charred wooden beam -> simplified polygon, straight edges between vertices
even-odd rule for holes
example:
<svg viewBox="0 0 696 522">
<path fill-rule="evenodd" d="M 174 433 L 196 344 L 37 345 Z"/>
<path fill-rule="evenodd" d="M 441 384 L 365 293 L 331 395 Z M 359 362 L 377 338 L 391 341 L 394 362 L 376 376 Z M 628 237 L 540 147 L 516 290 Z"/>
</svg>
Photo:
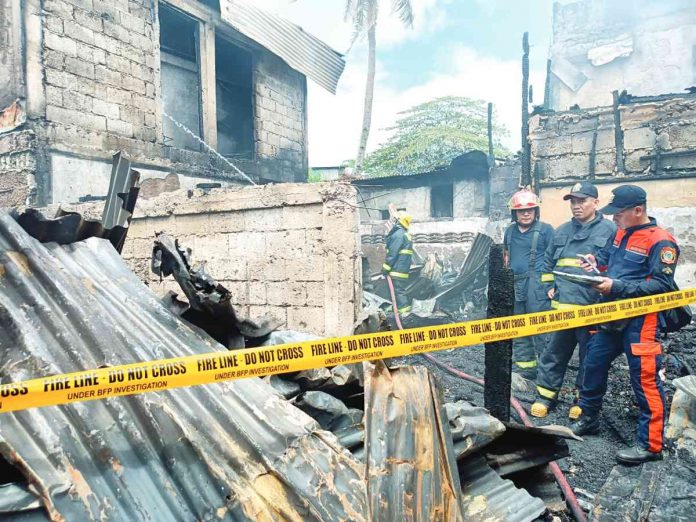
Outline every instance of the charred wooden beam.
<svg viewBox="0 0 696 522">
<path fill-rule="evenodd" d="M 512 361 L 512 340 L 507 340 L 485 343 L 485 374 L 484 405 L 494 417 L 506 422 L 510 420 L 511 377 Z M 513 315 L 513 278 L 511 270 L 504 267 L 503 258 L 503 245 L 496 244 L 491 247 L 489 261 L 488 314 L 488 318 L 509 316 Z"/>
</svg>

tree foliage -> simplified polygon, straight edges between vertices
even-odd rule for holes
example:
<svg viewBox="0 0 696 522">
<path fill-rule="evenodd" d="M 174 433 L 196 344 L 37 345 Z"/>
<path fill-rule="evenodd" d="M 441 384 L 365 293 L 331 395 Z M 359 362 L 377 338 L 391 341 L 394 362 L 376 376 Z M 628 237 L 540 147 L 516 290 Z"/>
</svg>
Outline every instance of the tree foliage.
<svg viewBox="0 0 696 522">
<path fill-rule="evenodd" d="M 485 102 L 462 97 L 442 97 L 415 106 L 400 113 L 395 125 L 385 130 L 392 131 L 391 137 L 367 157 L 364 166 L 365 176 L 378 176 L 427 172 L 439 167 L 446 166 L 457 156 L 468 151 L 475 150 L 488 151 L 487 125 L 487 106 Z M 499 138 L 507 134 L 503 126 L 495 123 L 494 113 L 493 138 L 496 157 L 509 154 L 500 144 Z"/>
</svg>

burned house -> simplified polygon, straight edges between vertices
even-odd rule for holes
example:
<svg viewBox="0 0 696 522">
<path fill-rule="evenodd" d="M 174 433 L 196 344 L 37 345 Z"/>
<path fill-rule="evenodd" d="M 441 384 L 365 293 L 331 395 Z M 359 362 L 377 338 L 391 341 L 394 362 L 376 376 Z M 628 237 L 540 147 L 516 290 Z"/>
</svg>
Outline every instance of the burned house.
<svg viewBox="0 0 696 522">
<path fill-rule="evenodd" d="M 626 90 L 637 95 L 655 95 L 673 92 L 679 93 L 696 83 L 696 11 L 692 0 L 647 0 L 641 1 L 582 0 L 554 4 L 553 23 L 553 38 L 549 55 L 551 74 L 548 80 L 550 91 L 547 107 L 557 110 L 565 110 L 576 104 L 582 107 L 612 105 L 612 90 Z"/>
<path fill-rule="evenodd" d="M 360 229 L 363 254 L 368 258 L 371 270 L 378 273 L 384 258 L 384 225 L 389 216 L 387 205 L 393 203 L 397 208 L 408 211 L 413 217 L 411 232 L 416 250 L 420 255 L 439 254 L 450 267 L 458 269 L 464 261 L 476 233 L 488 231 L 491 215 L 493 220 L 506 218 L 505 205 L 510 193 L 514 191 L 520 174 L 510 167 L 489 168 L 489 157 L 481 151 L 471 151 L 458 156 L 448 166 L 424 173 L 365 178 L 351 182 L 358 191 L 358 201 L 361 206 L 360 215 L 361 222 Z"/>
<path fill-rule="evenodd" d="M 617 185 L 628 183 L 641 185 L 647 192 L 650 213 L 676 236 L 683 250 L 676 279 L 684 286 L 696 283 L 696 262 L 690 225 L 696 219 L 694 191 L 696 187 L 696 94 L 692 92 L 696 77 L 696 14 L 692 2 L 679 0 L 636 2 L 612 2 L 604 0 L 584 0 L 555 6 L 546 107 L 536 109 L 529 122 L 530 181 L 542 198 L 542 218 L 556 226 L 570 218 L 569 206 L 561 198 L 576 181 L 589 180 L 598 186 L 600 202 L 606 202 Z"/>
<path fill-rule="evenodd" d="M 167 178 L 160 190 L 191 187 L 202 181 L 230 184 L 244 181 L 239 171 L 260 182 L 305 181 L 307 174 L 307 77 L 333 93 L 344 66 L 342 56 L 295 25 L 256 8 L 252 2 L 174 0 L 155 2 L 136 0 L 80 2 L 59 0 L 0 1 L 0 193 L 0 205 L 42 205 L 107 194 L 112 153 L 122 149 L 133 161 L 144 180 L 142 189 L 147 190 L 148 178 Z"/>
</svg>

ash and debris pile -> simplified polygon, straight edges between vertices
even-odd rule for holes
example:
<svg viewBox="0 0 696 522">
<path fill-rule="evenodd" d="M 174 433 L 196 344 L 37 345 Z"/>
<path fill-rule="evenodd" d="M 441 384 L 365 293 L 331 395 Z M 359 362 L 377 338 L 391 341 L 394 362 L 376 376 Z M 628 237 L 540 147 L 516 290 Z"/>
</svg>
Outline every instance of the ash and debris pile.
<svg viewBox="0 0 696 522">
<path fill-rule="evenodd" d="M 412 313 L 402 319 L 404 328 L 460 322 L 486 317 L 488 274 L 488 260 L 492 239 L 484 234 L 477 234 L 466 258 L 458 271 L 445 271 L 443 260 L 437 255 L 432 254 L 412 266 L 409 276 L 409 284 L 405 291 L 407 295 L 412 301 Z M 386 312 L 391 306 L 389 289 L 385 279 L 380 276 L 371 277 L 365 272 L 363 278 L 364 283 L 363 316 L 360 320 L 365 320 L 378 308 Z"/>
</svg>

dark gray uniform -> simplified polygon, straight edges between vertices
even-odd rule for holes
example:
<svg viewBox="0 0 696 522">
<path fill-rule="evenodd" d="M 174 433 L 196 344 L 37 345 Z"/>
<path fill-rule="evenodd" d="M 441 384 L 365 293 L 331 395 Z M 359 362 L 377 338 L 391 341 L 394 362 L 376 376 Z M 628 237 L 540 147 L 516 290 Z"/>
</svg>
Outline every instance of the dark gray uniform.
<svg viewBox="0 0 696 522">
<path fill-rule="evenodd" d="M 597 254 L 614 234 L 617 226 L 598 213 L 592 221 L 583 225 L 574 218 L 556 229 L 551 243 L 546 252 L 543 272 L 541 276 L 541 281 L 547 291 L 555 287 L 556 293 L 551 303 L 552 309 L 561 309 L 568 306 L 594 304 L 599 300 L 600 294 L 590 286 L 581 285 L 553 275 L 553 270 L 582 274 L 587 274 L 581 267 L 577 254 Z M 537 390 L 540 396 L 552 400 L 556 400 L 564 378 L 568 363 L 577 344 L 580 348 L 580 367 L 576 381 L 576 388 L 582 383 L 583 365 L 590 336 L 587 326 L 550 333 L 549 341 L 540 358 L 537 376 Z"/>
<path fill-rule="evenodd" d="M 540 277 L 544 264 L 543 255 L 550 243 L 553 233 L 553 228 L 547 223 L 536 221 L 527 231 L 521 232 L 515 222 L 506 229 L 504 237 L 504 244 L 508 259 L 508 266 L 512 269 L 514 276 L 514 292 L 515 296 L 514 311 L 516 315 L 549 310 L 549 300 L 540 281 Z M 537 359 L 541 354 L 546 344 L 547 335 L 537 335 L 513 339 L 513 369 L 528 378 L 532 379 L 536 376 Z"/>
<path fill-rule="evenodd" d="M 389 232 L 385 240 L 386 246 L 386 257 L 382 269 L 384 276 L 389 275 L 393 283 L 398 311 L 400 313 L 407 313 L 411 311 L 411 301 L 407 295 L 405 290 L 408 285 L 409 274 L 413 252 L 412 239 L 410 234 L 405 230 L 401 224 L 397 222 Z"/>
</svg>

